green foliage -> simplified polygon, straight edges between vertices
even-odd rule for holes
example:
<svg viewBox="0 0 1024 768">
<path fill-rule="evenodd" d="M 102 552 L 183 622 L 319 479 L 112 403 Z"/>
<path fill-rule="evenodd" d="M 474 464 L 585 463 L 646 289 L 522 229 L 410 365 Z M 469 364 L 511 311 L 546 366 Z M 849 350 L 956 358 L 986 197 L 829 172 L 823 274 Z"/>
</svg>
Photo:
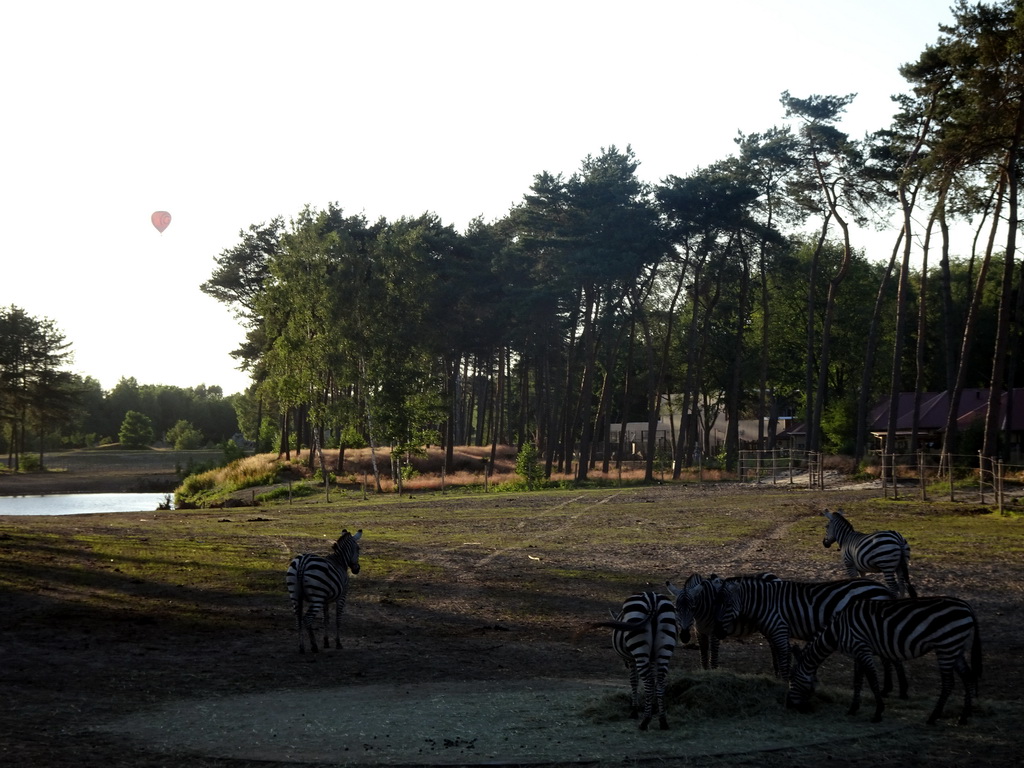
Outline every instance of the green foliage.
<svg viewBox="0 0 1024 768">
<path fill-rule="evenodd" d="M 825 410 L 822 417 L 822 430 L 825 441 L 824 447 L 826 451 L 839 454 L 852 454 L 856 431 L 856 402 L 843 400 L 838 402 L 830 403 Z"/>
<path fill-rule="evenodd" d="M 131 449 L 138 449 L 148 447 L 154 441 L 154 433 L 152 421 L 149 417 L 137 411 L 130 410 L 126 413 L 119 431 L 119 439 L 122 446 Z"/>
<path fill-rule="evenodd" d="M 204 442 L 202 433 L 186 420 L 179 420 L 166 434 L 166 441 L 176 450 L 194 450 L 202 447 Z"/>
<path fill-rule="evenodd" d="M 291 498 L 301 498 L 313 496 L 324 493 L 322 486 L 304 482 L 280 487 L 256 496 L 256 500 L 262 503 Z"/>
<path fill-rule="evenodd" d="M 539 451 L 533 443 L 525 443 L 518 453 L 516 459 L 516 471 L 524 480 L 528 490 L 537 490 L 544 478 L 544 470 Z"/>
<path fill-rule="evenodd" d="M 338 447 L 357 449 L 366 447 L 367 443 L 363 436 L 355 426 L 351 424 L 347 424 L 340 432 L 337 439 Z"/>
<path fill-rule="evenodd" d="M 225 498 L 234 492 L 257 486 L 274 484 L 277 479 L 279 468 L 277 462 L 268 462 L 261 456 L 253 456 L 236 460 L 224 466 L 210 468 L 187 475 L 175 492 L 175 507 L 180 508 L 191 508 L 207 506 L 213 501 Z"/>
<path fill-rule="evenodd" d="M 39 454 L 22 454 L 19 458 L 18 465 L 18 470 L 26 472 L 37 472 L 44 468 Z"/>
<path fill-rule="evenodd" d="M 224 453 L 224 460 L 225 464 L 229 464 L 246 456 L 244 449 L 233 440 L 227 440 L 221 445 Z"/>
</svg>

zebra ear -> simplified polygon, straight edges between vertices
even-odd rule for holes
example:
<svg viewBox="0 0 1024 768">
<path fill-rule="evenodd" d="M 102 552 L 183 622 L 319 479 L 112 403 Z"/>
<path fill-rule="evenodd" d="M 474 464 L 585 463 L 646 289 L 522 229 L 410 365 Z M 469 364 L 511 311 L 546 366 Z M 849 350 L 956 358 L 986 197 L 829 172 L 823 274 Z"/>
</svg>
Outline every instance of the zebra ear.
<svg viewBox="0 0 1024 768">
<path fill-rule="evenodd" d="M 356 533 L 353 535 L 353 539 L 356 540 L 360 539 L 363 533 L 362 529 L 358 529 Z"/>
<path fill-rule="evenodd" d="M 832 514 L 828 509 L 824 509 L 822 513 L 827 519 L 832 519 Z"/>
</svg>

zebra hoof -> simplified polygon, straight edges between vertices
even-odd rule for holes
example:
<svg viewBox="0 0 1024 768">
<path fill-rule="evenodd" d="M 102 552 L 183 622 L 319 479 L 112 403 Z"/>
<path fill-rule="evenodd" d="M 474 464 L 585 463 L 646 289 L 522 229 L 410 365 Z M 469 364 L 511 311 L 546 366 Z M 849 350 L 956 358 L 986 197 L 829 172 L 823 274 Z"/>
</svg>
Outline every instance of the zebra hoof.
<svg viewBox="0 0 1024 768">
<path fill-rule="evenodd" d="M 647 731 L 650 722 L 650 718 L 646 718 L 640 722 L 639 726 L 639 730 L 643 731 Z"/>
<path fill-rule="evenodd" d="M 668 730 L 669 728 L 666 717 L 662 716 L 659 720 L 659 726 L 660 730 Z"/>
</svg>

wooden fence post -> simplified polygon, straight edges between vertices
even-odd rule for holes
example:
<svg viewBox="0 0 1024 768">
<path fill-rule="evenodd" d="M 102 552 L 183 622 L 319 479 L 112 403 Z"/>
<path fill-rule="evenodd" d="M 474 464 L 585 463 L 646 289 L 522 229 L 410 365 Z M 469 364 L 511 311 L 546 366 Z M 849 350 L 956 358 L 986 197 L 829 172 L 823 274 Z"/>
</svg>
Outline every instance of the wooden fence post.
<svg viewBox="0 0 1024 768">
<path fill-rule="evenodd" d="M 983 506 L 985 502 L 984 479 L 984 458 L 980 449 L 978 452 L 978 476 L 979 484 L 980 502 Z"/>
<path fill-rule="evenodd" d="M 927 501 L 927 491 L 925 477 L 924 455 L 923 451 L 918 451 L 918 468 L 921 491 L 921 497 L 922 501 Z"/>
<path fill-rule="evenodd" d="M 996 478 L 998 506 L 999 514 L 1003 515 L 1003 508 L 1004 497 L 1003 490 L 1004 470 L 1002 458 L 997 463 L 997 467 L 998 473 Z"/>
</svg>

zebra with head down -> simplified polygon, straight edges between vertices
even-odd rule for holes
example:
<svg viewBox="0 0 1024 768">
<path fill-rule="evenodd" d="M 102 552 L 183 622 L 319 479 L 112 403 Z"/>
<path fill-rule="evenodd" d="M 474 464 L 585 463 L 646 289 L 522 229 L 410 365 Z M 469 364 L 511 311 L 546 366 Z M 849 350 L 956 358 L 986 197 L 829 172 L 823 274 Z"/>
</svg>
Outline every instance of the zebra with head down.
<svg viewBox="0 0 1024 768">
<path fill-rule="evenodd" d="M 628 670 L 631 691 L 631 718 L 637 718 L 642 709 L 643 716 L 639 725 L 640 730 L 647 730 L 654 715 L 658 716 L 660 729 L 668 729 L 664 700 L 669 665 L 677 642 L 677 635 L 681 635 L 684 643 L 689 640 L 689 627 L 679 627 L 672 599 L 649 590 L 629 596 L 624 602 L 620 611 L 610 620 L 592 623 L 585 628 L 612 628 L 612 646 Z"/>
<path fill-rule="evenodd" d="M 837 650 L 851 657 L 855 664 L 853 697 L 848 714 L 853 715 L 859 708 L 863 677 L 867 677 L 876 705 L 871 721 L 880 722 L 884 706 L 884 689 L 880 689 L 873 657 L 879 656 L 886 662 L 898 663 L 935 652 L 940 676 L 940 695 L 926 722 L 933 725 L 941 715 L 954 684 L 954 671 L 959 675 L 964 687 L 964 701 L 959 721 L 962 725 L 970 718 L 978 681 L 982 672 L 982 652 L 978 623 L 972 608 L 965 601 L 949 597 L 934 597 L 881 601 L 856 601 L 839 613 L 805 649 L 792 675 L 786 701 L 788 707 L 806 711 L 813 688 L 815 669 L 833 652 Z M 966 659 L 968 645 L 971 649 L 971 664 Z"/>
<path fill-rule="evenodd" d="M 701 660 L 702 669 L 717 669 L 719 665 L 719 653 L 720 639 L 715 633 L 716 622 L 715 617 L 717 596 L 724 583 L 743 577 L 730 577 L 724 579 L 716 574 L 705 577 L 693 572 L 680 589 L 670 582 L 666 582 L 666 586 L 675 599 L 675 606 L 680 627 L 692 627 L 696 630 Z M 751 623 L 745 624 L 741 622 L 735 625 L 729 636 L 734 637 L 746 636 L 757 631 L 757 627 Z M 776 581 L 780 578 L 771 573 L 765 572 L 750 577 L 767 581 Z M 776 669 L 779 664 L 775 661 Z"/>
</svg>

